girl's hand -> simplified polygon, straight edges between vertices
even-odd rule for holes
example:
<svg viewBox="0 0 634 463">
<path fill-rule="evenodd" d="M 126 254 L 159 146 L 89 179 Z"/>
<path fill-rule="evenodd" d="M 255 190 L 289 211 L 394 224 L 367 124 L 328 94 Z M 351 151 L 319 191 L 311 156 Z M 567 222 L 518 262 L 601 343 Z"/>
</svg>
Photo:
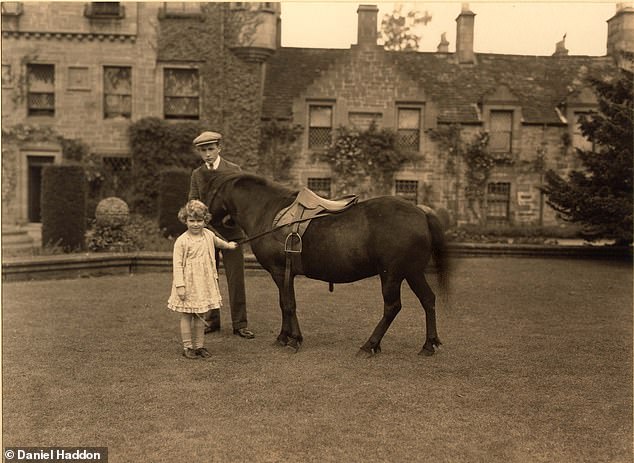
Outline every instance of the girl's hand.
<svg viewBox="0 0 634 463">
<path fill-rule="evenodd" d="M 232 241 L 230 242 L 228 242 L 228 249 L 235 249 L 239 246 L 236 242 Z"/>
<path fill-rule="evenodd" d="M 183 301 L 184 301 L 186 296 L 185 288 L 184 286 L 180 286 L 176 288 L 176 289 L 178 297 Z"/>
</svg>

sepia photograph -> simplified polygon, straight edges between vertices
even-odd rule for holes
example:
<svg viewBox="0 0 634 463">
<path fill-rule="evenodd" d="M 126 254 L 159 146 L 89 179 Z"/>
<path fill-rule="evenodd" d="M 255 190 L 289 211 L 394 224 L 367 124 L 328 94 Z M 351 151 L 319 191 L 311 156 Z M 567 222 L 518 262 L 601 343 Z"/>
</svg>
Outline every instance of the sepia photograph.
<svg viewBox="0 0 634 463">
<path fill-rule="evenodd" d="M 4 462 L 275 462 L 626 463 L 634 461 L 633 303 L 634 2 L 281 2 L 169 2 L 2 1 L 1 176 L 1 357 L 2 449 Z"/>
</svg>

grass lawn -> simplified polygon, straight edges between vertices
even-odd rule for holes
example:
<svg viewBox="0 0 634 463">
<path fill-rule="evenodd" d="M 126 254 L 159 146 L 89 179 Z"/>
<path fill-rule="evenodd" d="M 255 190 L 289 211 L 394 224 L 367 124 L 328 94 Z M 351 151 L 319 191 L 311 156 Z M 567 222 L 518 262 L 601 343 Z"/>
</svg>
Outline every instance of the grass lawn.
<svg viewBox="0 0 634 463">
<path fill-rule="evenodd" d="M 326 283 L 303 279 L 296 280 L 299 319 L 305 340 L 297 355 L 272 345 L 281 325 L 276 289 L 268 274 L 261 271 L 248 272 L 249 326 L 258 334 L 255 340 L 245 340 L 232 335 L 228 309 L 222 309 L 223 332 L 206 335 L 206 345 L 214 357 L 208 360 L 185 360 L 180 354 L 178 316 L 165 309 L 172 274 L 160 273 L 71 280 L 7 283 L 2 285 L 3 446 L 108 446 L 110 462 L 340 462 L 632 462 L 632 268 L 629 264 L 552 259 L 478 258 L 457 260 L 451 299 L 438 305 L 438 331 L 444 347 L 435 357 L 417 356 L 424 340 L 424 315 L 412 292 L 404 285 L 403 308 L 382 342 L 383 354 L 369 359 L 354 357 L 382 315 L 378 278 L 337 286 L 331 295 Z M 227 288 L 221 275 L 223 295 Z"/>
</svg>

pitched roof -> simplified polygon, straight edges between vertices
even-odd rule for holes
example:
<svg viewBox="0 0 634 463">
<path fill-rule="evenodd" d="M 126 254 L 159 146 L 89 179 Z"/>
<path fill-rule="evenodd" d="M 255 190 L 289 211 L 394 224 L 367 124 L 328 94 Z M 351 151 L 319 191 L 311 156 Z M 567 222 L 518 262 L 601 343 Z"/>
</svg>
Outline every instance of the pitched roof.
<svg viewBox="0 0 634 463">
<path fill-rule="evenodd" d="M 565 101 L 569 94 L 585 86 L 585 78 L 591 76 L 600 77 L 615 74 L 617 69 L 611 57 L 573 56 L 532 56 L 477 53 L 475 65 L 456 64 L 452 53 L 387 52 L 396 67 L 421 84 L 428 99 L 434 102 L 438 108 L 438 122 L 479 122 L 476 105 L 481 103 L 484 96 L 493 92 L 501 85 L 506 85 L 518 100 L 525 123 L 561 123 L 554 107 Z M 264 91 L 263 117 L 290 117 L 292 113 L 292 101 L 312 82 L 337 59 L 350 51 L 346 49 L 327 49 L 281 48 L 269 59 Z"/>
<path fill-rule="evenodd" d="M 345 55 L 350 50 L 342 49 L 279 48 L 267 63 L 267 67 L 264 88 L 263 117 L 284 119 L 292 116 L 292 103 L 308 86 L 312 82 L 326 70 L 340 57 Z"/>
</svg>

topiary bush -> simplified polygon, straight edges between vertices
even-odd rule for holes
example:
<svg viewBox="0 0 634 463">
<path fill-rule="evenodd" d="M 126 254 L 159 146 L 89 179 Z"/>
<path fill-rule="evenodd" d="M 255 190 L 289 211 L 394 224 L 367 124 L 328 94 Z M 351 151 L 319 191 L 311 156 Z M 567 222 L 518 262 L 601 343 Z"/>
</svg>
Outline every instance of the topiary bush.
<svg viewBox="0 0 634 463">
<path fill-rule="evenodd" d="M 164 236 L 170 236 L 174 237 L 178 236 L 186 230 L 186 226 L 178 220 L 177 214 L 181 207 L 187 202 L 191 175 L 191 171 L 180 169 L 166 169 L 160 173 L 159 187 L 158 208 L 158 226 L 163 232 Z"/>
<path fill-rule="evenodd" d="M 70 252 L 84 249 L 84 237 L 86 229 L 86 215 L 87 183 L 83 167 L 78 165 L 48 165 L 43 168 L 42 177 L 41 200 L 42 232 L 42 242 L 44 246 L 57 246 L 65 252 Z"/>
<path fill-rule="evenodd" d="M 156 211 L 159 189 L 160 172 L 167 168 L 182 168 L 190 171 L 201 163 L 200 158 L 193 150 L 192 141 L 206 128 L 199 122 L 181 122 L 177 123 L 169 122 L 153 117 L 141 119 L 130 126 L 129 133 L 129 138 L 132 160 L 132 176 L 135 180 L 135 203 L 131 205 L 134 211 L 149 214 Z"/>
</svg>

